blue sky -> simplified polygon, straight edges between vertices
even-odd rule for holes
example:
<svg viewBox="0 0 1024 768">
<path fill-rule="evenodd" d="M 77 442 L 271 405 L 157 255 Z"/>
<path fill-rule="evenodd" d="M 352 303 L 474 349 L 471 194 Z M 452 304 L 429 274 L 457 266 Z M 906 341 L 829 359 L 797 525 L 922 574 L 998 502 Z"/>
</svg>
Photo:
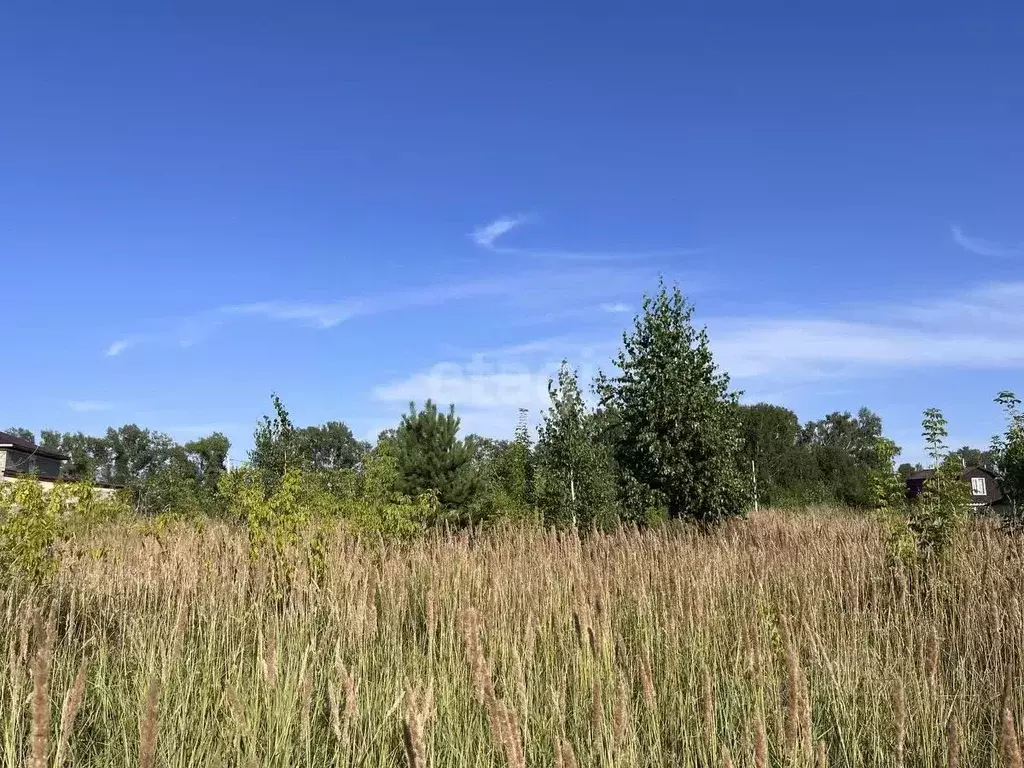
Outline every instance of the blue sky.
<svg viewBox="0 0 1024 768">
<path fill-rule="evenodd" d="M 663 275 L 690 295 L 721 363 L 750 401 L 764 399 L 794 408 L 803 420 L 867 404 L 911 457 L 920 456 L 919 420 L 925 406 L 945 409 L 954 443 L 986 444 L 1001 422 L 991 397 L 1001 388 L 1024 390 L 1024 45 L 1024 7 L 1020 3 L 550 4 L 377 5 L 373 13 L 336 4 L 65 4 L 9 3 L 0 13 L 0 249 L 4 261 L 8 382 L 0 423 L 90 431 L 130 420 L 186 439 L 215 428 L 229 434 L 241 459 L 272 391 L 280 392 L 298 424 L 343 419 L 365 438 L 394 423 L 410 398 L 457 402 L 468 430 L 509 436 L 519 407 L 543 408 L 546 377 L 563 356 L 589 374 L 609 361 L 644 292 Z"/>
</svg>

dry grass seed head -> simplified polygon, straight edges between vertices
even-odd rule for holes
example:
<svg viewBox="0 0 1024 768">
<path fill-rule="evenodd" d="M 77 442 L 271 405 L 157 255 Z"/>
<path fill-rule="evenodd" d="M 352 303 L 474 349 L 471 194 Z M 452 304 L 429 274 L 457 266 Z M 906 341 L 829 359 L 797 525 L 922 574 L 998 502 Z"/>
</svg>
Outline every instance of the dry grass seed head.
<svg viewBox="0 0 1024 768">
<path fill-rule="evenodd" d="M 65 762 L 75 721 L 83 701 L 88 667 L 88 660 L 83 658 L 80 664 L 75 678 L 64 699 L 61 716 L 60 729 L 54 763 L 57 768 L 62 768 Z"/>
<path fill-rule="evenodd" d="M 829 764 L 829 759 L 827 746 L 824 741 L 818 741 L 816 747 L 814 755 L 814 764 L 815 768 L 828 768 Z"/>
<path fill-rule="evenodd" d="M 139 739 L 140 751 L 139 768 L 152 768 L 155 764 L 157 740 L 158 707 L 161 685 L 158 677 L 154 675 L 149 684 L 146 697 L 145 706 L 140 721 L 140 735 Z"/>
<path fill-rule="evenodd" d="M 754 758 L 755 768 L 766 768 L 767 764 L 767 741 L 764 720 L 762 713 L 758 710 L 755 718 L 754 729 Z"/>
<path fill-rule="evenodd" d="M 959 768 L 960 760 L 960 737 L 959 728 L 954 714 L 950 714 L 946 733 L 947 739 L 947 768 Z"/>
<path fill-rule="evenodd" d="M 561 768 L 578 768 L 578 764 L 573 746 L 570 741 L 563 737 L 559 737 L 557 745 L 557 750 L 558 766 Z"/>
<path fill-rule="evenodd" d="M 1001 742 L 1001 749 L 1003 756 L 1003 761 L 1006 768 L 1024 768 L 1024 760 L 1016 730 L 1014 715 L 1008 703 L 1003 708 Z"/>
<path fill-rule="evenodd" d="M 425 693 L 419 690 L 408 692 L 406 706 L 406 714 L 403 726 L 403 739 L 410 768 L 424 768 L 427 764 L 427 756 L 425 732 L 426 724 L 432 713 L 433 701 L 432 689 Z"/>
<path fill-rule="evenodd" d="M 896 733 L 895 756 L 898 768 L 902 768 L 904 764 L 905 743 L 906 733 L 906 697 L 904 685 L 902 680 L 900 680 L 897 688 L 895 706 L 895 723 Z"/>
<path fill-rule="evenodd" d="M 49 695 L 50 678 L 53 662 L 56 630 L 54 614 L 51 612 L 45 623 L 37 613 L 37 623 L 42 637 L 31 665 L 32 683 L 31 708 L 31 732 L 29 768 L 47 768 L 50 738 L 52 729 Z"/>
</svg>

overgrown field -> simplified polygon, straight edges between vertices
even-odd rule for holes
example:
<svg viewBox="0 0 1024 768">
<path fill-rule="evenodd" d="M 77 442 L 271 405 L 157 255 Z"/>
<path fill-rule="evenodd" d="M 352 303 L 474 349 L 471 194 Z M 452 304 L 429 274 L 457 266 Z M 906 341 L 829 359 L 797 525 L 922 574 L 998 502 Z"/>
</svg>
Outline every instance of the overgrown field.
<svg viewBox="0 0 1024 768">
<path fill-rule="evenodd" d="M 121 526 L 71 544 L 50 587 L 31 593 L 12 587 L 0 592 L 0 644 L 10 661 L 0 680 L 3 765 L 32 765 L 32 753 L 78 767 L 143 766 L 608 766 L 785 765 L 882 766 L 1020 765 L 1018 742 L 1024 696 L 1024 542 L 979 525 L 952 549 L 950 560 L 928 579 L 889 569 L 882 529 L 867 519 L 820 510 L 801 514 L 765 513 L 703 533 L 681 527 L 585 536 L 519 529 L 381 544 L 323 532 L 296 548 L 285 582 L 275 579 L 267 560 L 252 561 L 245 532 L 227 527 L 154 529 Z"/>
</svg>

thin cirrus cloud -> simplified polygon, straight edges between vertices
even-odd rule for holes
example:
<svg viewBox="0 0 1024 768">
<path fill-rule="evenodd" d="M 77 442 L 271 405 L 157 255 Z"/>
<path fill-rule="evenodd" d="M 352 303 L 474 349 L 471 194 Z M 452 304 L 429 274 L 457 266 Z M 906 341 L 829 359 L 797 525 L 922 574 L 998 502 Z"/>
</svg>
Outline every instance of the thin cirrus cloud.
<svg viewBox="0 0 1024 768">
<path fill-rule="evenodd" d="M 470 234 L 470 238 L 478 245 L 484 248 L 493 249 L 497 240 L 512 230 L 529 220 L 527 216 L 518 215 L 516 216 L 502 216 L 487 224 L 473 230 Z"/>
<path fill-rule="evenodd" d="M 458 407 L 476 410 L 478 416 L 490 410 L 495 414 L 514 415 L 518 407 L 536 411 L 549 405 L 548 383 L 556 374 L 562 361 L 566 361 L 577 371 L 581 385 L 584 389 L 602 367 L 606 367 L 615 350 L 614 340 L 604 339 L 599 340 L 563 336 L 534 340 L 476 353 L 461 362 L 441 362 L 406 377 L 375 388 L 372 397 L 379 402 L 409 402 L 428 398 L 443 404 L 455 403 Z"/>
<path fill-rule="evenodd" d="M 509 409 L 542 407 L 548 400 L 547 388 L 550 372 L 543 368 L 531 370 L 513 370 L 473 371 L 462 365 L 453 363 L 441 363 L 408 378 L 374 389 L 374 400 L 385 402 L 406 402 L 427 399 L 443 404 L 454 403 L 461 407 L 480 409 L 500 408 Z"/>
<path fill-rule="evenodd" d="M 824 317 L 765 318 L 721 318 L 708 321 L 713 350 L 720 365 L 737 377 L 801 379 L 852 377 L 883 374 L 888 371 L 923 369 L 992 370 L 1024 367 L 1024 281 L 975 286 L 958 294 L 900 305 L 864 307 L 859 314 L 871 319 Z"/>
<path fill-rule="evenodd" d="M 966 369 L 1014 368 L 1024 366 L 1024 341 L 974 333 L 954 333 L 903 328 L 876 324 L 831 320 L 775 319 L 735 323 L 741 326 L 712 332 L 712 345 L 718 365 L 738 378 L 753 378 L 767 376 L 799 379 L 820 376 L 851 376 L 880 373 L 886 370 L 931 367 Z"/>
<path fill-rule="evenodd" d="M 276 322 L 294 323 L 319 330 L 332 329 L 354 318 L 421 308 L 439 307 L 450 302 L 487 298 L 502 302 L 504 308 L 515 310 L 509 322 L 550 322 L 551 306 L 559 306 L 562 313 L 585 315 L 597 305 L 605 313 L 629 312 L 629 306 L 611 299 L 633 286 L 649 285 L 652 277 L 648 269 L 627 268 L 622 265 L 586 263 L 682 254 L 688 251 L 632 253 L 534 250 L 504 247 L 499 241 L 514 229 L 535 219 L 532 215 L 504 216 L 474 230 L 469 236 L 480 247 L 495 253 L 546 257 L 579 264 L 548 265 L 526 272 L 490 276 L 475 280 L 441 284 L 327 301 L 273 299 L 229 304 L 181 318 L 144 333 L 136 333 L 114 340 L 105 348 L 106 357 L 119 357 L 129 350 L 146 345 L 190 347 L 206 339 L 220 326 L 248 318 Z M 576 306 L 565 306 L 568 298 Z"/>
<path fill-rule="evenodd" d="M 360 300 L 345 300 L 332 303 L 275 301 L 247 303 L 222 307 L 220 311 L 229 315 L 250 316 L 259 316 L 271 320 L 296 321 L 321 329 L 332 328 L 360 313 L 361 305 Z"/>
<path fill-rule="evenodd" d="M 1024 368 L 1024 282 L 977 286 L 959 294 L 911 304 L 854 308 L 849 316 L 720 316 L 705 319 L 716 363 L 743 389 L 780 392 L 811 383 L 884 376 L 914 370 L 1001 371 Z M 600 368 L 607 370 L 617 345 L 612 335 L 589 339 L 558 337 L 514 345 L 473 356 L 464 363 L 443 362 L 373 390 L 376 401 L 404 402 L 429 397 L 441 403 L 454 403 L 483 412 L 490 408 L 496 418 L 510 419 L 515 408 L 544 408 L 547 402 L 546 383 L 563 357 L 578 369 L 584 386 Z M 999 323 L 986 322 L 992 316 L 1001 318 Z"/>
<path fill-rule="evenodd" d="M 107 348 L 105 354 L 109 357 L 114 357 L 118 356 L 138 343 L 137 339 L 133 338 L 122 338 L 111 343 Z"/>
<path fill-rule="evenodd" d="M 515 280 L 494 279 L 443 285 L 438 285 L 361 297 L 351 297 L 329 302 L 272 300 L 231 304 L 177 320 L 164 329 L 150 333 L 127 336 L 112 342 L 106 349 L 107 357 L 116 357 L 135 347 L 151 344 L 182 347 L 193 346 L 206 338 L 217 328 L 232 320 L 237 321 L 247 317 L 277 322 L 290 322 L 321 330 L 331 329 L 355 317 L 443 305 L 451 301 L 505 294 L 515 290 Z"/>
<path fill-rule="evenodd" d="M 630 305 L 622 302 L 609 302 L 600 304 L 600 309 L 604 312 L 614 314 L 628 313 L 631 309 Z"/>
<path fill-rule="evenodd" d="M 511 311 L 510 322 L 523 322 L 531 318 L 541 322 L 552 306 L 564 306 L 568 300 L 579 305 L 569 310 L 580 313 L 593 312 L 593 307 L 634 286 L 639 291 L 653 279 L 649 270 L 607 265 L 590 265 L 554 268 L 547 267 L 449 284 L 438 284 L 362 296 L 347 297 L 334 301 L 272 300 L 231 304 L 174 321 L 152 332 L 133 334 L 114 341 L 106 349 L 107 357 L 116 357 L 133 348 L 155 344 L 182 348 L 192 346 L 209 337 L 218 327 L 251 319 L 296 324 L 318 330 L 329 330 L 355 318 L 420 309 L 440 307 L 450 303 L 488 299 L 490 311 L 499 306 Z M 621 311 L 613 301 L 605 305 L 604 311 Z"/>
<path fill-rule="evenodd" d="M 705 252 L 706 248 L 695 248 L 641 251 L 602 251 L 515 247 L 503 245 L 500 241 L 511 231 L 538 219 L 531 214 L 502 215 L 486 224 L 473 229 L 469 234 L 469 238 L 477 245 L 486 250 L 496 254 L 569 262 L 607 262 L 664 258 L 699 254 Z"/>
<path fill-rule="evenodd" d="M 1002 258 L 1011 258 L 1024 257 L 1024 243 L 1010 244 L 1005 244 L 969 235 L 959 226 L 953 225 L 951 229 L 951 234 L 955 243 L 973 254 L 985 257 Z"/>
</svg>

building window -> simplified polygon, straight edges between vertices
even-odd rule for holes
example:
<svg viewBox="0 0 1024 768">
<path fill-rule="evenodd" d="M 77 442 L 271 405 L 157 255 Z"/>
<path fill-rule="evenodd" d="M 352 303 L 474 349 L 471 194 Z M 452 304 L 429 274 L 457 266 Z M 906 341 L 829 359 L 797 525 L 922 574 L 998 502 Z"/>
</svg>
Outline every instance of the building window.
<svg viewBox="0 0 1024 768">
<path fill-rule="evenodd" d="M 971 478 L 972 494 L 975 496 L 984 496 L 987 494 L 986 487 L 986 479 L 983 477 Z"/>
</svg>

